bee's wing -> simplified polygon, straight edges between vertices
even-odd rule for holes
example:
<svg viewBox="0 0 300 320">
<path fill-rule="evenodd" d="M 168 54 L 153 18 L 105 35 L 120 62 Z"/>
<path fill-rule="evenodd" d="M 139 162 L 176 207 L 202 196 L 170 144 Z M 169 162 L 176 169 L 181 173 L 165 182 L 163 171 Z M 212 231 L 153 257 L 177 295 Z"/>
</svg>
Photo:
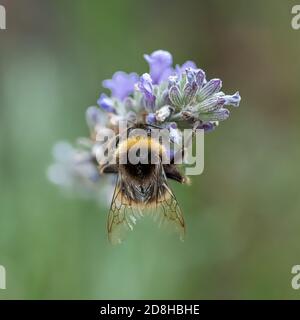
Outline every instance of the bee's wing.
<svg viewBox="0 0 300 320">
<path fill-rule="evenodd" d="M 181 240 L 185 239 L 184 238 L 185 230 L 185 224 L 183 216 L 180 208 L 175 196 L 172 191 L 170 187 L 168 186 L 167 179 L 162 166 L 160 167 L 159 173 L 159 177 L 156 178 L 162 180 L 158 184 L 155 211 L 153 212 L 154 218 L 159 224 L 159 226 L 169 226 L 175 230 L 179 235 Z"/>
<path fill-rule="evenodd" d="M 153 179 L 152 183 L 155 185 L 154 191 L 155 204 L 149 207 L 146 205 L 143 207 L 132 206 L 124 195 L 124 190 L 121 189 L 126 187 L 126 183 L 123 183 L 122 178 L 122 173 L 119 173 L 109 212 L 107 224 L 108 235 L 109 241 L 113 244 L 121 243 L 124 238 L 126 232 L 132 230 L 135 223 L 143 215 L 142 211 L 146 211 L 151 210 L 154 217 L 154 220 L 158 222 L 160 226 L 171 226 L 180 235 L 180 239 L 183 240 L 185 229 L 185 225 L 183 216 L 175 196 L 167 183 L 167 179 L 161 164 Z"/>
<path fill-rule="evenodd" d="M 142 215 L 138 209 L 134 208 L 129 204 L 122 191 L 122 175 L 123 174 L 119 173 L 117 180 L 115 189 L 112 200 L 111 205 L 108 216 L 107 227 L 109 240 L 112 244 L 116 244 L 121 243 L 124 237 L 126 232 L 133 229 L 133 225 L 135 224 L 137 219 Z"/>
</svg>

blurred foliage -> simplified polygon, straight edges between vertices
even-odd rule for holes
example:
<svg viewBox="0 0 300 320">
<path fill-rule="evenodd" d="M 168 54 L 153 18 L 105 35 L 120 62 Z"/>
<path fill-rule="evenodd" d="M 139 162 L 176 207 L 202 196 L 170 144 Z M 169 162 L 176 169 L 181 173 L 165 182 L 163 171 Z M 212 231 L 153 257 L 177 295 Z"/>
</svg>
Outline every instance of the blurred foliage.
<svg viewBox="0 0 300 320">
<path fill-rule="evenodd" d="M 300 207 L 298 172 L 300 156 L 299 143 L 299 119 L 300 32 L 291 29 L 291 8 L 295 1 L 216 1 L 96 1 L 1 1 L 6 6 L 8 30 L 0 32 L 0 160 L 0 263 L 7 269 L 7 290 L 0 290 L 0 299 L 69 299 L 176 298 L 210 299 L 299 298 L 300 293 L 291 288 L 291 266 L 300 263 L 299 249 Z M 160 48 L 171 51 L 177 64 L 191 58 L 212 77 L 221 77 L 227 93 L 239 88 L 242 98 L 241 108 L 232 112 L 232 118 L 206 137 L 204 174 L 193 178 L 192 187 L 172 185 L 184 212 L 187 224 L 187 236 L 184 243 L 163 233 L 147 218 L 139 224 L 123 245 L 114 247 L 107 242 L 106 227 L 107 209 L 89 201 L 63 196 L 58 189 L 47 181 L 45 171 L 51 160 L 51 148 L 58 139 L 73 140 L 88 133 L 84 117 L 85 108 L 94 103 L 101 89 L 101 81 L 109 77 L 117 70 L 144 72 L 148 69 L 141 55 Z"/>
</svg>

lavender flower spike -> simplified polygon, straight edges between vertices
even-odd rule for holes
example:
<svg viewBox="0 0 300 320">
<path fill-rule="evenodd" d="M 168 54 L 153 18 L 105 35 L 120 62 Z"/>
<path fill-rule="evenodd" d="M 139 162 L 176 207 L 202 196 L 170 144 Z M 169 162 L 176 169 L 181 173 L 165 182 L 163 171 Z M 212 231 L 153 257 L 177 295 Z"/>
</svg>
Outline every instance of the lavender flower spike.
<svg viewBox="0 0 300 320">
<path fill-rule="evenodd" d="M 150 69 L 150 74 L 153 81 L 153 84 L 158 84 L 163 81 L 167 80 L 169 76 L 173 73 L 172 65 L 173 61 L 172 56 L 169 52 L 161 50 L 156 50 L 158 51 L 155 51 L 150 55 L 145 54 L 144 56 L 145 60 L 149 63 Z"/>
<path fill-rule="evenodd" d="M 202 129 L 207 132 L 214 130 L 220 122 L 229 118 L 230 114 L 229 106 L 238 107 L 241 100 L 239 92 L 229 95 L 221 91 L 222 83 L 220 79 L 206 79 L 206 73 L 190 60 L 173 67 L 173 57 L 169 52 L 162 50 L 158 50 L 144 56 L 149 65 L 149 73 L 145 73 L 140 77 L 135 73 L 116 72 L 111 79 L 103 80 L 103 86 L 111 91 L 110 96 L 102 92 L 97 102 L 98 106 L 89 107 L 86 112 L 86 119 L 89 129 L 89 138 L 79 138 L 74 146 L 67 143 L 59 143 L 54 150 L 54 164 L 48 169 L 48 176 L 51 181 L 68 190 L 82 192 L 84 196 L 92 195 L 95 199 L 99 199 L 99 191 L 107 198 L 112 198 L 106 194 L 112 195 L 114 186 L 110 183 L 114 180 L 105 176 L 99 170 L 97 160 L 100 164 L 107 159 L 98 158 L 103 154 L 103 146 L 97 139 L 99 133 L 103 134 L 112 130 L 118 135 L 120 129 L 119 124 L 126 122 L 128 127 L 137 126 L 141 123 L 150 130 L 156 127 L 168 130 L 172 146 L 180 148 L 183 137 L 182 130 L 187 129 Z M 175 148 L 166 148 L 166 153 L 172 158 L 176 157 Z"/>
<path fill-rule="evenodd" d="M 135 73 L 126 74 L 125 72 L 119 71 L 113 75 L 112 79 L 108 79 L 103 81 L 103 87 L 104 87 L 111 90 L 113 96 L 121 100 L 122 100 L 132 93 L 134 91 L 134 87 L 135 83 L 137 83 L 138 79 L 138 75 Z"/>
</svg>

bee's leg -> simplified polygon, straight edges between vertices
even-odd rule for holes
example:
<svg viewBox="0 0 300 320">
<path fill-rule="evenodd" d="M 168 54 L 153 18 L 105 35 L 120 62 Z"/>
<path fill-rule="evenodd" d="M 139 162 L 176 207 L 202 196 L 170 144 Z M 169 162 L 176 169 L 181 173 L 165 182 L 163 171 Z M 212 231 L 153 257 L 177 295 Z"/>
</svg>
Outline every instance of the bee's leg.
<svg viewBox="0 0 300 320">
<path fill-rule="evenodd" d="M 167 164 L 169 165 L 164 165 L 164 170 L 167 178 L 174 180 L 180 183 L 188 183 L 188 178 L 182 175 L 175 165 L 170 164 L 172 165 Z"/>
<path fill-rule="evenodd" d="M 118 173 L 118 166 L 115 164 L 106 164 L 100 167 L 100 173 L 107 174 L 116 173 L 114 174 Z"/>
</svg>

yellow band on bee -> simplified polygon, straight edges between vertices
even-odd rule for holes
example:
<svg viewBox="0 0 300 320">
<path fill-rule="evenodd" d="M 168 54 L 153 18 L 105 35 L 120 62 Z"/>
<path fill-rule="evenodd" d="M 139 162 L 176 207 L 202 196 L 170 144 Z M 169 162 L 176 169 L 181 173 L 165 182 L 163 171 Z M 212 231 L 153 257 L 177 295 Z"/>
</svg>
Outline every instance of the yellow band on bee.
<svg viewBox="0 0 300 320">
<path fill-rule="evenodd" d="M 166 154 L 165 147 L 161 144 L 157 141 L 157 140 L 150 137 L 138 136 L 134 136 L 124 140 L 125 141 L 121 141 L 118 147 L 118 153 L 127 153 L 129 149 L 133 147 L 141 149 L 149 149 L 153 151 L 162 156 Z"/>
</svg>

